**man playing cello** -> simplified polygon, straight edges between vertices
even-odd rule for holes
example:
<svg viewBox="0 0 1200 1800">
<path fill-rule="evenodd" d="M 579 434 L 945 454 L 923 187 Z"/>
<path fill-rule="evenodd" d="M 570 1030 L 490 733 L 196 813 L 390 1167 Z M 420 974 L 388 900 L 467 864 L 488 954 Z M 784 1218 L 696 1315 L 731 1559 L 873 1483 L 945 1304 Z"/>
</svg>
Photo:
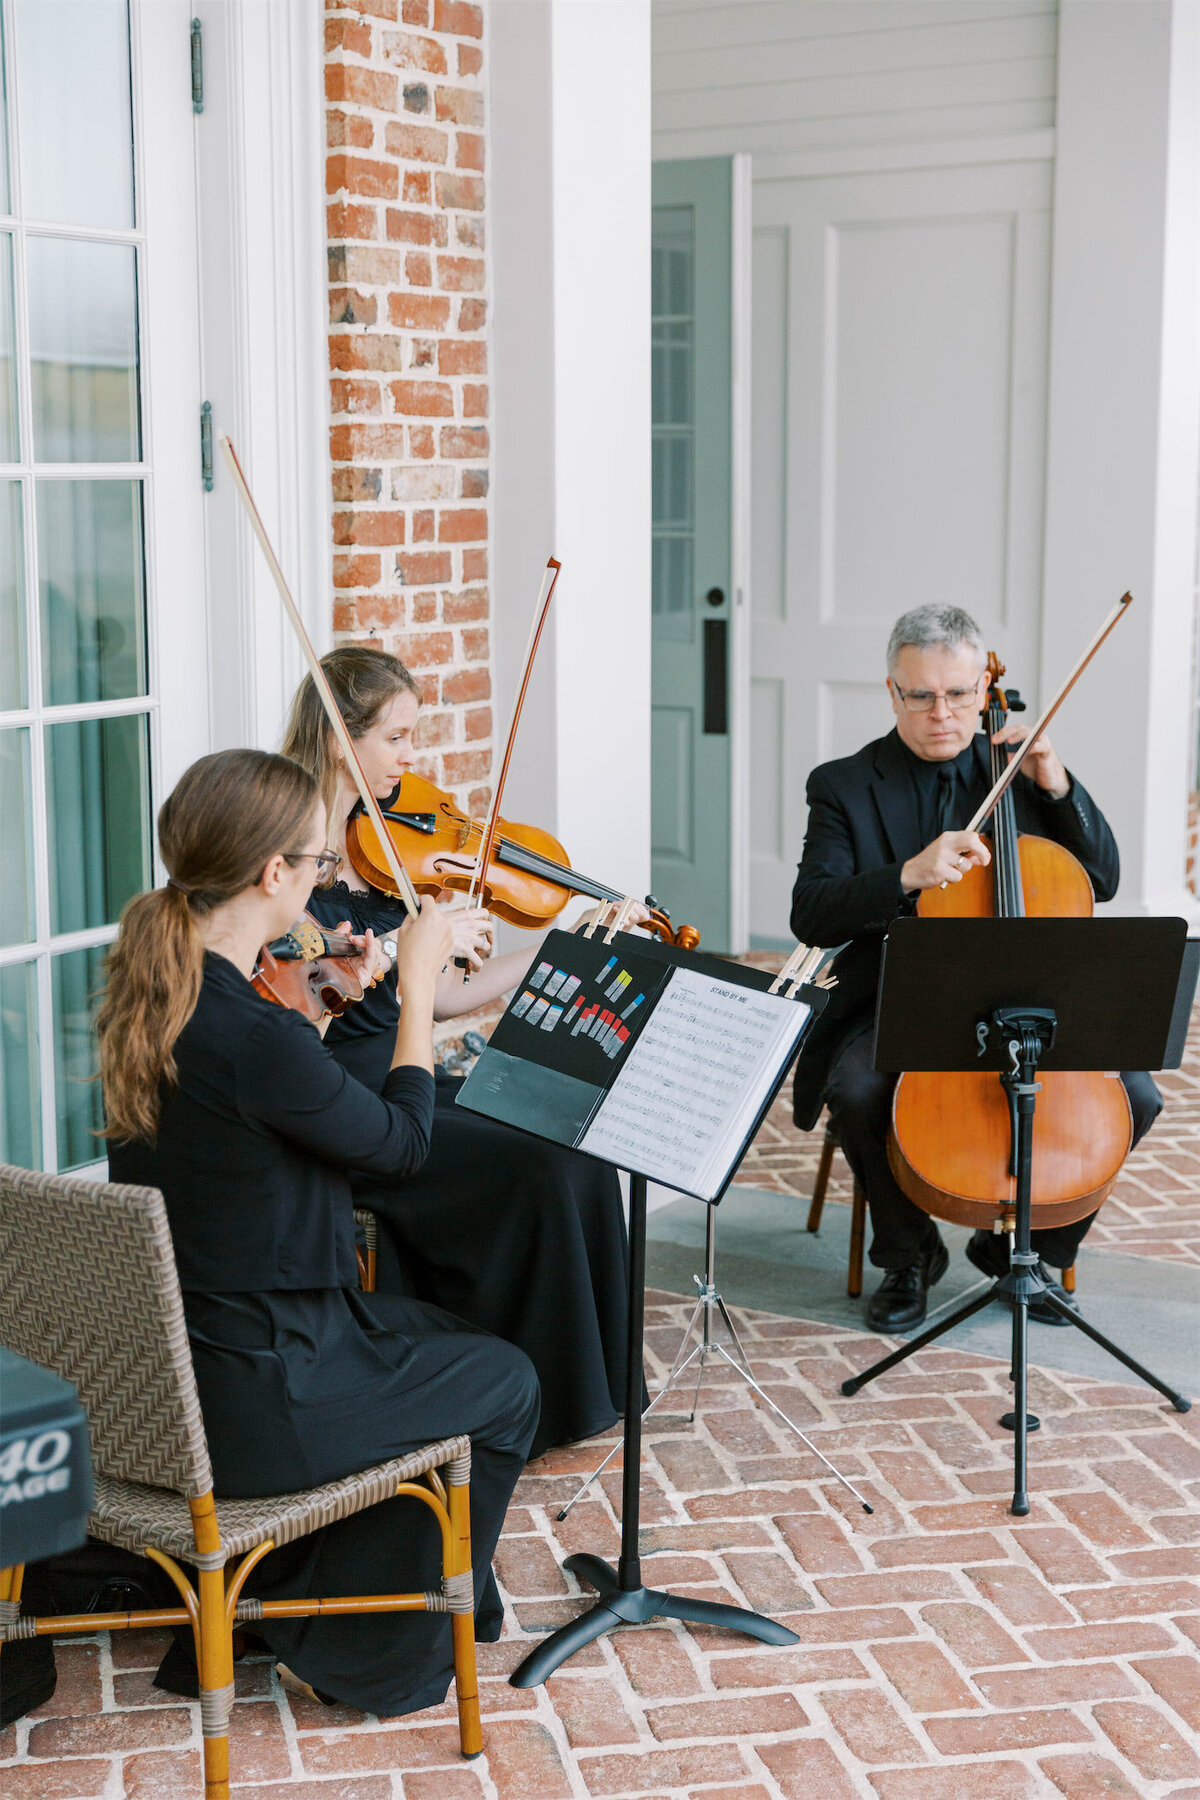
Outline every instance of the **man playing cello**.
<svg viewBox="0 0 1200 1800">
<path fill-rule="evenodd" d="M 893 731 L 850 756 L 820 765 L 808 777 L 808 826 L 793 895 L 790 927 L 800 941 L 828 946 L 849 942 L 836 963 L 838 983 L 797 1067 L 793 1110 L 797 1126 L 812 1129 L 824 1104 L 867 1203 L 873 1228 L 869 1260 L 885 1273 L 867 1308 L 868 1325 L 884 1334 L 918 1325 L 925 1315 L 928 1289 L 944 1275 L 949 1257 L 934 1220 L 906 1197 L 891 1172 L 886 1151 L 894 1077 L 872 1067 L 872 1030 L 883 937 L 893 920 L 914 910 L 920 890 L 961 881 L 964 869 L 990 861 L 987 839 L 962 828 L 991 789 L 988 739 L 978 728 L 987 695 L 986 657 L 979 628 L 964 610 L 927 604 L 901 616 L 889 638 L 887 684 L 896 720 Z M 1120 877 L 1117 847 L 1105 818 L 1044 736 L 1029 752 L 1014 789 L 1017 828 L 1054 840 L 1082 862 L 1099 900 L 1112 899 Z M 1032 1249 L 1056 1268 L 1070 1267 L 1092 1218 L 1032 1234 Z M 1121 1073 L 1132 1111 L 1135 1145 L 1161 1111 L 1162 1099 L 1148 1073 Z M 968 1258 L 989 1277 L 1008 1270 L 1007 1240 L 978 1230 L 967 1245 Z M 1027 732 L 1014 720 L 996 738 L 1016 745 Z M 1028 1315 L 1047 1323 L 1066 1323 L 1035 1300 Z"/>
</svg>

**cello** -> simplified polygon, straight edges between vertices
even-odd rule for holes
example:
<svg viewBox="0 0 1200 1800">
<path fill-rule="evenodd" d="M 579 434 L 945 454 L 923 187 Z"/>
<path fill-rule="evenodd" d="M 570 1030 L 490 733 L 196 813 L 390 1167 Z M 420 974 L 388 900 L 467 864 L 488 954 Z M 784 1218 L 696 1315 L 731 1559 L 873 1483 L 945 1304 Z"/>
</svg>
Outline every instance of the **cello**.
<svg viewBox="0 0 1200 1800">
<path fill-rule="evenodd" d="M 997 1073 L 965 1072 L 904 1072 L 895 1086 L 887 1154 L 893 1175 L 908 1198 L 932 1216 L 977 1229 L 1011 1230 L 1015 1200 L 1010 1105 Z M 923 890 L 917 905 L 918 917 L 975 917 L 1091 916 L 1094 898 L 1088 873 L 1069 851 L 1047 839 L 1017 832 L 1012 787 L 1014 771 L 1082 670 L 1082 663 L 1016 755 L 1004 744 L 990 743 L 993 789 L 968 829 L 976 830 L 991 811 L 992 862 L 987 867 L 968 867 L 956 885 Z M 1116 1075 L 1102 1072 L 1041 1071 L 1041 1091 L 1033 1125 L 1033 1165 L 1036 1171 L 1031 1220 L 1034 1229 L 1065 1226 L 1093 1214 L 1107 1195 L 1128 1154 L 1132 1140 L 1132 1115 L 1126 1092 Z M 1010 706 L 1017 711 L 1020 699 L 1000 686 L 1005 670 L 993 653 L 988 659 L 989 701 L 985 716 L 989 739 L 1003 728 Z"/>
</svg>

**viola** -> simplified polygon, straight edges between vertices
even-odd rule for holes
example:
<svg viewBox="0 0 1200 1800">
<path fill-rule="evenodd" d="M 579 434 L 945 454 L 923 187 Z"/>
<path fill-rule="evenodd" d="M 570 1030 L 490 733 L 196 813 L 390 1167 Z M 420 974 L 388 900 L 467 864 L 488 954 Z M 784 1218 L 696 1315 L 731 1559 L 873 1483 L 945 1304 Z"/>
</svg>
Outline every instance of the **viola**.
<svg viewBox="0 0 1200 1800">
<path fill-rule="evenodd" d="M 353 962 L 359 952 L 351 937 L 327 931 L 306 912 L 285 935 L 264 946 L 250 981 L 258 993 L 274 1003 L 297 1011 L 316 1024 L 328 1013 L 340 1016 L 347 1006 L 362 999 L 364 990 Z"/>
<path fill-rule="evenodd" d="M 452 796 L 418 774 L 406 772 L 391 806 L 380 808 L 392 842 L 416 891 L 421 894 L 470 893 L 478 878 L 478 863 L 486 825 L 462 812 Z M 572 869 L 562 843 L 538 827 L 499 819 L 493 852 L 482 887 L 475 888 L 477 902 L 502 919 L 525 929 L 542 929 L 560 914 L 572 894 L 586 895 L 599 901 L 621 902 L 621 893 Z M 396 892 L 375 826 L 358 810 L 348 822 L 346 842 L 348 858 L 363 880 L 383 892 Z M 690 949 L 699 943 L 699 935 L 692 926 L 673 927 L 668 913 L 649 898 L 650 928 L 666 941 Z"/>
<path fill-rule="evenodd" d="M 991 1229 L 1012 1215 L 1015 1198 L 1009 1101 L 995 1072 L 907 1072 L 900 1077 L 895 1092 L 887 1155 L 897 1182 L 912 1201 L 933 1216 L 975 1228 Z M 1033 1130 L 1032 1226 L 1036 1229 L 1069 1224 L 1092 1214 L 1108 1194 L 1132 1143 L 1132 1115 L 1122 1082 L 1102 1072 L 1043 1071 Z M 1091 916 L 1094 899 L 1090 878 L 1073 854 L 1048 839 L 1017 833 L 1011 779 L 995 804 L 991 825 L 992 864 L 965 869 L 960 883 L 923 891 L 916 906 L 919 917 L 1003 916 Z M 1005 670 L 993 653 L 988 659 L 991 698 L 985 715 L 989 737 L 1002 729 L 1009 709 L 1023 710 L 1018 695 L 999 686 Z M 1009 774 L 1009 746 L 991 744 L 992 775 L 996 785 Z M 1026 744 L 1040 734 L 1043 720 Z"/>
</svg>

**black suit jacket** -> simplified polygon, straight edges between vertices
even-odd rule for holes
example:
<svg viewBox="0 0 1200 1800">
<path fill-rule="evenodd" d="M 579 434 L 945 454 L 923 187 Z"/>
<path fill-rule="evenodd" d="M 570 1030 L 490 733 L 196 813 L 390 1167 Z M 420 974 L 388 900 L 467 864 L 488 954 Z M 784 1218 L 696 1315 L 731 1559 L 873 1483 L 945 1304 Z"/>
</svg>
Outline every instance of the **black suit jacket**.
<svg viewBox="0 0 1200 1800">
<path fill-rule="evenodd" d="M 830 1067 L 842 1044 L 872 1021 L 884 935 L 892 921 L 916 907 L 899 886 L 902 864 L 923 848 L 912 778 L 901 742 L 895 730 L 850 756 L 814 768 L 807 784 L 808 824 L 792 900 L 791 929 L 800 941 L 825 947 L 850 942 L 833 966 L 838 982 L 798 1061 L 794 1091 L 794 1117 L 801 1129 L 816 1124 Z M 1074 777 L 1068 796 L 1056 802 L 1019 774 L 1013 787 L 1017 829 L 1053 839 L 1074 854 L 1087 870 L 1098 900 L 1110 900 L 1119 884 L 1119 857 L 1111 829 L 1090 797 Z M 984 793 L 989 785 L 989 739 L 977 732 L 973 746 Z"/>
</svg>

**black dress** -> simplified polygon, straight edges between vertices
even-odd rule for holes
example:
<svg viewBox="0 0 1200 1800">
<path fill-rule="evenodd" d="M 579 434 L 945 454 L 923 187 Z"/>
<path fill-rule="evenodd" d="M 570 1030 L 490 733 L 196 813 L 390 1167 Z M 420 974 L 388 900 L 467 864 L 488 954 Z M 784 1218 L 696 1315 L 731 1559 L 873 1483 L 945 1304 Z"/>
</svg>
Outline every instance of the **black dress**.
<svg viewBox="0 0 1200 1800">
<path fill-rule="evenodd" d="M 355 1201 L 378 1213 L 381 1222 L 377 1286 L 427 1300 L 523 1349 L 536 1367 L 542 1392 L 542 1413 L 530 1455 L 595 1434 L 611 1426 L 624 1404 L 628 1250 L 623 1207 L 616 1171 L 576 1152 L 536 1139 L 454 1105 L 462 1081 L 439 1072 L 429 1155 L 419 1170 L 398 1181 L 364 1172 L 354 1178 Z M 399 1011 L 395 972 L 329 1026 L 325 1041 L 334 1055 L 364 1085 L 379 1089 L 389 1065 Z M 392 930 L 405 916 L 391 897 L 338 884 L 312 894 L 308 909 L 328 927 L 349 919 L 355 932 Z"/>
<path fill-rule="evenodd" d="M 399 1296 L 358 1292 L 350 1175 L 396 1178 L 418 1167 L 427 1149 L 434 1085 L 425 1070 L 392 1070 L 376 1094 L 346 1074 L 305 1020 L 260 998 L 231 962 L 209 953 L 197 1007 L 174 1048 L 179 1085 L 164 1093 L 157 1143 L 113 1143 L 108 1156 L 112 1180 L 158 1187 L 166 1199 L 217 1498 L 290 1492 L 351 1473 L 434 1439 L 469 1432 L 473 1449 L 471 1504 L 478 1637 L 498 1637 L 502 1611 L 489 1563 L 538 1416 L 536 1379 L 522 1353 L 433 1308 Z M 292 1669 L 319 1690 L 357 1708 L 387 1714 L 410 1712 L 444 1699 L 452 1673 L 450 1625 L 445 1615 L 407 1614 L 264 1622 L 257 1629 Z M 270 1555 L 251 1576 L 246 1592 L 266 1598 L 423 1590 L 436 1586 L 440 1564 L 437 1524 L 429 1510 L 401 1497 L 343 1520 Z"/>
</svg>

